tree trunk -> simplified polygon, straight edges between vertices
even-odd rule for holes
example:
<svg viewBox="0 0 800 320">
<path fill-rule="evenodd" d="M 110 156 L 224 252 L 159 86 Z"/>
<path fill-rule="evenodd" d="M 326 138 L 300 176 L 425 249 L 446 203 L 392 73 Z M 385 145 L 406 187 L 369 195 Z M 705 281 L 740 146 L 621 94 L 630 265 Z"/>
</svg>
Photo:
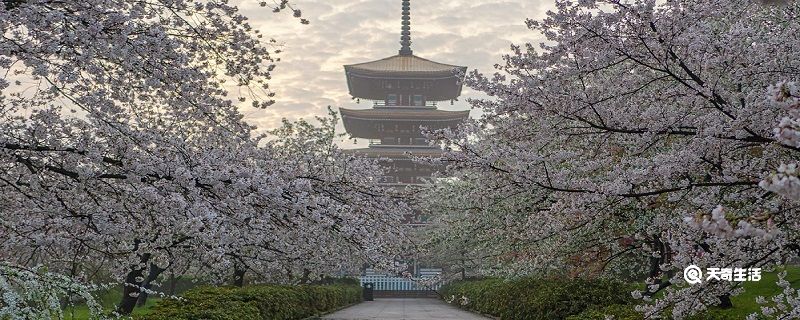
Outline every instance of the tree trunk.
<svg viewBox="0 0 800 320">
<path fill-rule="evenodd" d="M 659 257 L 649 257 L 649 267 L 648 278 L 652 279 L 654 285 L 658 285 L 660 289 L 662 283 L 661 264 L 663 263 L 663 259 L 665 254 L 663 245 L 661 241 L 655 236 L 651 244 L 653 247 L 658 249 L 661 252 Z M 647 296 L 651 296 L 656 292 L 651 292 L 650 290 L 646 290 L 644 294 Z"/>
<path fill-rule="evenodd" d="M 234 286 L 239 287 L 243 287 L 244 283 L 244 281 L 247 269 L 241 265 L 237 263 L 234 265 L 233 284 Z"/>
<path fill-rule="evenodd" d="M 300 284 L 308 284 L 310 281 L 311 270 L 305 269 L 303 271 L 303 274 L 300 280 Z"/>
<path fill-rule="evenodd" d="M 176 287 L 177 283 L 177 279 L 175 275 L 174 271 L 170 273 L 169 286 L 169 290 L 168 295 L 173 296 L 175 295 Z"/>
<path fill-rule="evenodd" d="M 123 315 L 130 315 L 135 307 L 140 293 L 140 287 L 142 283 L 137 281 L 137 278 L 142 278 L 144 270 L 142 268 L 138 268 L 131 271 L 127 274 L 123 288 L 123 294 L 120 302 L 117 307 L 117 312 Z"/>
<path fill-rule="evenodd" d="M 462 254 L 461 265 L 461 271 L 460 269 L 461 276 L 461 280 L 466 280 L 466 264 L 465 260 Z"/>
<path fill-rule="evenodd" d="M 121 300 L 117 307 L 117 312 L 123 315 L 130 315 L 135 307 L 138 300 L 143 280 L 143 275 L 147 267 L 142 268 L 139 264 L 135 266 L 132 266 L 132 270 L 130 270 L 126 276 L 122 294 Z M 141 261 L 141 265 L 146 265 L 151 255 L 149 254 L 144 254 L 140 256 Z M 137 249 L 139 243 L 137 240 L 135 243 Z M 142 281 L 137 281 L 138 279 L 142 279 Z"/>
<path fill-rule="evenodd" d="M 733 305 L 729 294 L 723 294 L 725 295 L 721 295 L 719 298 L 721 302 L 719 306 L 719 308 L 724 309 L 728 309 L 733 308 Z"/>
<path fill-rule="evenodd" d="M 150 264 L 149 272 L 147 277 L 141 286 L 148 290 L 152 288 L 152 282 L 156 280 L 158 277 L 165 269 L 160 268 L 154 264 Z M 137 306 L 141 307 L 145 305 L 149 296 L 148 291 L 144 291 L 140 293 L 138 301 Z"/>
</svg>

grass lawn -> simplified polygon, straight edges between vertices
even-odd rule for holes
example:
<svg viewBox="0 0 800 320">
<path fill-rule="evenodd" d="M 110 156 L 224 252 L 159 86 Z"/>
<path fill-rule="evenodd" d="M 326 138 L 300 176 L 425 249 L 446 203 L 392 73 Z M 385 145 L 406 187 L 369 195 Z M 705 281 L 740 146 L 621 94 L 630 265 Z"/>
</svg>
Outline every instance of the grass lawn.
<svg viewBox="0 0 800 320">
<path fill-rule="evenodd" d="M 95 296 L 106 312 L 112 312 L 121 299 L 122 293 L 122 289 L 120 285 L 103 291 L 97 292 Z M 195 287 L 200 284 L 187 277 L 178 277 L 171 281 L 175 281 L 171 289 L 168 287 L 154 287 L 153 290 L 164 292 L 174 292 L 177 296 L 189 289 Z M 89 311 L 85 305 L 77 305 L 73 307 L 68 307 L 64 310 L 65 320 L 82 320 L 89 319 L 88 315 Z M 159 296 L 151 297 L 148 300 L 146 305 L 135 308 L 132 315 L 135 320 L 139 316 L 147 315 L 151 310 L 161 299 Z"/>
<path fill-rule="evenodd" d="M 755 302 L 756 297 L 761 296 L 768 298 L 780 292 L 780 288 L 775 284 L 777 280 L 777 272 L 772 273 L 763 273 L 761 281 L 755 282 L 743 282 L 745 290 L 742 294 L 731 298 L 734 307 L 730 309 L 709 309 L 708 315 L 721 319 L 743 319 L 748 315 L 760 311 L 761 306 Z M 800 266 L 787 266 L 784 267 L 787 272 L 786 280 L 790 282 L 794 288 L 800 288 Z"/>
<path fill-rule="evenodd" d="M 121 298 L 121 288 L 114 288 L 101 292 L 96 296 L 106 312 L 112 312 Z M 89 309 L 84 305 L 69 306 L 64 310 L 65 320 L 89 320 Z M 155 297 L 151 297 L 144 306 L 135 308 L 132 315 L 134 319 L 138 316 L 146 315 L 150 310 L 161 298 Z"/>
</svg>

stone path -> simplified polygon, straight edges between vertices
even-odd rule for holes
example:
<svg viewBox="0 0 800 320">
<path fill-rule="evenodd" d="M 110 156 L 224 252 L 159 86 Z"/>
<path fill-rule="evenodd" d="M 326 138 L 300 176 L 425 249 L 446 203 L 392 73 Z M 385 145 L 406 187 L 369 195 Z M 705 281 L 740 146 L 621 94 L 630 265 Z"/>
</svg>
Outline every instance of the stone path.
<svg viewBox="0 0 800 320">
<path fill-rule="evenodd" d="M 454 320 L 484 320 L 489 319 L 479 315 L 468 312 L 447 304 L 440 300 L 428 298 L 388 298 L 386 299 L 377 299 L 374 301 L 366 301 L 356 305 L 325 316 L 321 319 L 338 320 L 370 320 L 374 319 L 393 320 L 422 320 L 431 319 Z"/>
</svg>

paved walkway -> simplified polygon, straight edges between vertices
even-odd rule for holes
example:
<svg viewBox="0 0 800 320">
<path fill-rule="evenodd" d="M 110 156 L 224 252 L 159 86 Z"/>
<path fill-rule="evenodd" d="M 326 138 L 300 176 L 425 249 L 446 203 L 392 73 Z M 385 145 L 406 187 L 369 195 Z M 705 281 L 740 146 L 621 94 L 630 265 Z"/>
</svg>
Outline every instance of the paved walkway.
<svg viewBox="0 0 800 320">
<path fill-rule="evenodd" d="M 331 314 L 324 317 L 321 319 L 338 320 L 369 320 L 374 319 L 397 320 L 418 320 L 431 319 L 454 320 L 486 320 L 487 318 L 462 310 L 447 304 L 440 300 L 428 298 L 400 298 L 392 299 L 389 298 L 385 299 L 377 299 L 374 301 L 367 301 Z"/>
</svg>

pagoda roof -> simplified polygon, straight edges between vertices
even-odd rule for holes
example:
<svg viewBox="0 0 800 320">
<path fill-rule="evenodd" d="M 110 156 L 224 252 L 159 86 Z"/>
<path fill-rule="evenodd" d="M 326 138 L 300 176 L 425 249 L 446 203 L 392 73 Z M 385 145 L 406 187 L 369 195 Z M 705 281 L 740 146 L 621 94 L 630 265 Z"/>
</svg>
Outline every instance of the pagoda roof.
<svg viewBox="0 0 800 320">
<path fill-rule="evenodd" d="M 449 121 L 462 121 L 469 117 L 470 110 L 454 111 L 450 111 L 427 108 L 401 107 L 385 107 L 383 108 L 361 109 L 351 109 L 341 108 L 339 109 L 343 118 L 375 121 L 375 120 L 398 121 L 418 121 L 422 122 Z"/>
<path fill-rule="evenodd" d="M 416 94 L 423 95 L 426 101 L 444 101 L 456 99 L 461 94 L 463 78 L 468 67 L 445 64 L 421 58 L 411 54 L 401 54 L 382 59 L 363 63 L 344 66 L 350 93 L 352 97 L 374 100 L 385 100 L 388 94 Z"/>
<path fill-rule="evenodd" d="M 412 54 L 406 55 L 399 54 L 393 56 L 378 60 L 362 63 L 349 65 L 345 65 L 345 69 L 348 73 L 352 72 L 364 75 L 395 77 L 409 77 L 432 78 L 453 77 L 460 73 L 462 76 L 466 71 L 467 67 L 441 63 L 422 58 Z"/>
<path fill-rule="evenodd" d="M 421 131 L 415 128 L 423 127 L 433 130 L 456 127 L 469 117 L 469 110 L 463 111 L 448 111 L 433 109 L 426 109 L 406 107 L 393 107 L 389 108 L 379 108 L 359 110 L 340 108 L 340 110 L 345 129 L 352 137 L 372 139 L 379 139 L 386 136 L 419 136 Z M 412 123 L 415 129 L 404 131 L 378 131 L 377 123 L 384 123 L 401 122 Z"/>
</svg>

